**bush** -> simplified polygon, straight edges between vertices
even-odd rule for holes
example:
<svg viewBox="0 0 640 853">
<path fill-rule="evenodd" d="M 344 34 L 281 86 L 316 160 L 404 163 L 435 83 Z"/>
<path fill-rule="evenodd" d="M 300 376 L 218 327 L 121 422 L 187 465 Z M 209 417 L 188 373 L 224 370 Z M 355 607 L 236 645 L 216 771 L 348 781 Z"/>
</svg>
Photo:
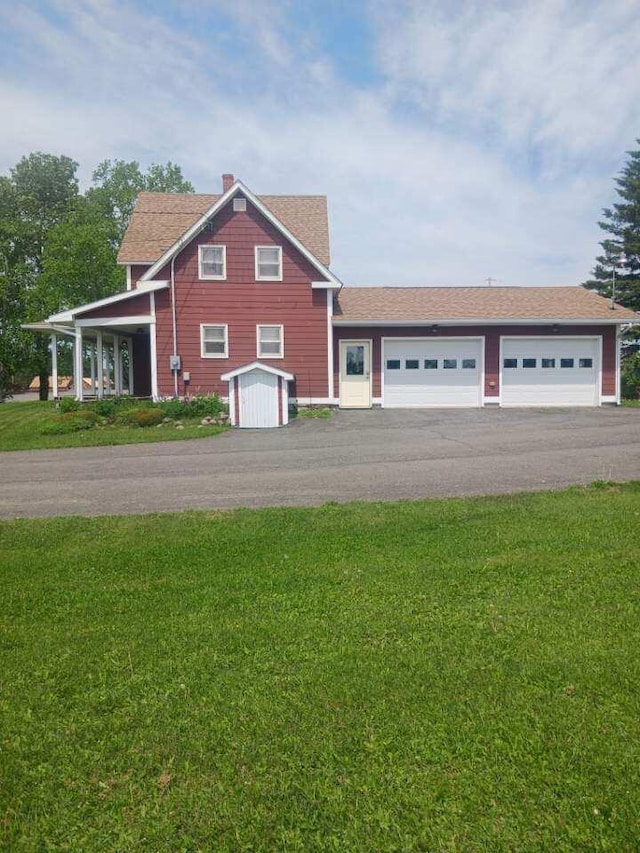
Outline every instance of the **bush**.
<svg viewBox="0 0 640 853">
<path fill-rule="evenodd" d="M 208 416 L 213 418 L 218 416 L 227 409 L 217 394 L 216 395 L 198 396 L 191 399 L 188 404 L 190 416 L 200 418 Z"/>
<path fill-rule="evenodd" d="M 80 408 L 80 402 L 72 397 L 61 397 L 59 404 L 59 411 L 62 413 L 69 413 L 78 411 Z"/>
<path fill-rule="evenodd" d="M 54 416 L 44 423 L 39 431 L 46 435 L 59 435 L 68 434 L 90 429 L 96 425 L 97 417 L 93 412 L 86 410 L 81 411 L 72 411 L 59 415 Z"/>
<path fill-rule="evenodd" d="M 622 382 L 621 389 L 623 398 L 635 400 L 639 398 L 640 384 L 640 350 L 624 358 L 622 366 Z"/>
<path fill-rule="evenodd" d="M 168 400 L 158 404 L 165 416 L 175 418 L 188 417 L 189 405 L 187 401 L 177 398 Z"/>
<path fill-rule="evenodd" d="M 142 407 L 138 407 L 123 411 L 117 416 L 117 422 L 130 426 L 144 427 L 155 426 L 161 423 L 164 417 L 164 414 L 161 408 Z"/>
<path fill-rule="evenodd" d="M 98 416 L 102 418 L 112 418 L 116 416 L 117 405 L 115 401 L 103 399 L 104 400 L 99 400 L 91 404 L 92 410 Z"/>
<path fill-rule="evenodd" d="M 177 398 L 165 401 L 158 404 L 165 416 L 175 418 L 190 418 L 217 417 L 225 410 L 225 406 L 217 395 L 207 395 L 183 399 Z"/>
</svg>

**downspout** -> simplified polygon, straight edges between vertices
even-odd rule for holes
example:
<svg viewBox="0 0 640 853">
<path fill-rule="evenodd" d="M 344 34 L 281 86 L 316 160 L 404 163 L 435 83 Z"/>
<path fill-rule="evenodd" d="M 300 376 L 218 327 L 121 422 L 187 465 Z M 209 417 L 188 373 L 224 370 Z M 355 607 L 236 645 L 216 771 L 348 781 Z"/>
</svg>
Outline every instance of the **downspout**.
<svg viewBox="0 0 640 853">
<path fill-rule="evenodd" d="M 172 312 L 173 347 L 173 355 L 177 356 L 177 311 L 175 295 L 175 275 L 174 271 L 175 255 L 171 259 L 171 290 Z M 178 371 L 174 369 L 173 371 L 174 377 L 174 396 L 178 398 Z"/>
</svg>

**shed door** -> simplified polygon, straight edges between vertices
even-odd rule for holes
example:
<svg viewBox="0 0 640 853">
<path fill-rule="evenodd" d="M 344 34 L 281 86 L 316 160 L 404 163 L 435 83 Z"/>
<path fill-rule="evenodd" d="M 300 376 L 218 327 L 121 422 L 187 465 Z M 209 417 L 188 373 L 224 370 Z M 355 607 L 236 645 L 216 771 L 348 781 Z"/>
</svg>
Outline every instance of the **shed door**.
<svg viewBox="0 0 640 853">
<path fill-rule="evenodd" d="M 502 387 L 501 394 L 503 406 L 594 406 L 599 404 L 599 340 L 591 337 L 571 339 L 549 335 L 543 338 L 502 338 Z"/>
<path fill-rule="evenodd" d="M 267 428 L 279 426 L 278 407 L 278 376 L 263 371 L 256 370 L 238 376 L 239 394 L 239 426 L 245 428 Z"/>
</svg>

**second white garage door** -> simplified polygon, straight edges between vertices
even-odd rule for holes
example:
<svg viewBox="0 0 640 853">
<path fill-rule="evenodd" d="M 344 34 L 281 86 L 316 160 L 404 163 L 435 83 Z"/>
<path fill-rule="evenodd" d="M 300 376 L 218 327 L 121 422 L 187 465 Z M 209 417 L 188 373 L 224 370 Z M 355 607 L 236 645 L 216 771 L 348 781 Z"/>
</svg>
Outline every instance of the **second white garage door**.
<svg viewBox="0 0 640 853">
<path fill-rule="evenodd" d="M 600 342 L 599 338 L 562 338 L 548 336 L 544 338 L 502 338 L 501 392 L 502 406 L 595 406 L 599 404 L 599 395 L 598 391 Z"/>
<path fill-rule="evenodd" d="M 388 408 L 453 407 L 481 407 L 483 400 L 483 339 L 478 338 L 418 339 L 394 339 L 386 338 L 383 342 L 383 406 Z"/>
</svg>

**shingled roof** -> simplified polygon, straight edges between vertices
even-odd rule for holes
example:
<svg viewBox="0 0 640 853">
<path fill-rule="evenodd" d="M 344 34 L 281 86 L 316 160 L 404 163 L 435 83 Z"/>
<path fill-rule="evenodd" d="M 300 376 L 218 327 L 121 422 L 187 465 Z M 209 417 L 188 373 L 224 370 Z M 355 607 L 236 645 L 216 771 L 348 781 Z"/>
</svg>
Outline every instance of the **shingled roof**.
<svg viewBox="0 0 640 853">
<path fill-rule="evenodd" d="M 640 322 L 640 315 L 619 305 L 612 311 L 609 300 L 580 286 L 564 287 L 426 287 L 403 288 L 385 287 L 343 287 L 337 298 L 333 321 L 344 325 L 350 322 L 392 323 L 397 322 L 491 321 L 502 320 L 597 321 Z"/>
<path fill-rule="evenodd" d="M 118 256 L 118 262 L 127 264 L 155 263 L 221 196 L 213 194 L 179 194 L 142 192 L 138 197 L 131 221 L 125 233 Z M 259 196 L 258 198 L 281 223 L 326 267 L 330 262 L 327 204 L 325 196 Z"/>
</svg>

